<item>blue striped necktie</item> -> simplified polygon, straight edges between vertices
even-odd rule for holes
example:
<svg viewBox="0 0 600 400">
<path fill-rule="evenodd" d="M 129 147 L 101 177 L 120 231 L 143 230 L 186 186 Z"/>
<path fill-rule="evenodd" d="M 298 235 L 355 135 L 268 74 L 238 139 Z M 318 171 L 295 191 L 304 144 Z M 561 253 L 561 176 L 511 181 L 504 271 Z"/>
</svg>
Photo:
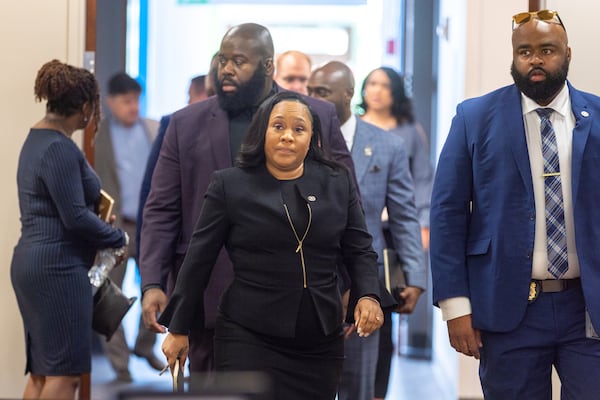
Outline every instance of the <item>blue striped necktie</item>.
<svg viewBox="0 0 600 400">
<path fill-rule="evenodd" d="M 541 121 L 542 151 L 544 162 L 545 202 L 546 231 L 547 235 L 548 270 L 555 278 L 559 279 L 565 274 L 568 269 L 568 262 L 566 236 L 566 230 L 564 220 L 564 212 L 561 179 L 558 153 L 556 137 L 552 124 L 549 118 L 553 111 L 551 108 L 539 108 L 535 110 L 540 117 Z"/>
</svg>

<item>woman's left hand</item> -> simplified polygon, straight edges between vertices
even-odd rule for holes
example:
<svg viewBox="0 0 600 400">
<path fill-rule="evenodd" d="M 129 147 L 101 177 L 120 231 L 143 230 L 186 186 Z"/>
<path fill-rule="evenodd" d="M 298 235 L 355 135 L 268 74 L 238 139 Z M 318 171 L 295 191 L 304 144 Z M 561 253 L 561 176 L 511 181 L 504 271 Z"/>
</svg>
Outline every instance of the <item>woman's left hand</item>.
<svg viewBox="0 0 600 400">
<path fill-rule="evenodd" d="M 179 358 L 180 360 L 180 368 L 184 367 L 189 348 L 188 337 L 187 335 L 178 334 L 172 333 L 168 333 L 164 340 L 162 344 L 162 350 L 166 357 L 169 366 L 172 372 L 174 367 L 176 359 Z"/>
<path fill-rule="evenodd" d="M 362 337 L 366 337 L 382 326 L 384 319 L 383 312 L 377 300 L 367 297 L 362 297 L 358 302 L 355 308 L 354 317 L 358 335 Z"/>
</svg>

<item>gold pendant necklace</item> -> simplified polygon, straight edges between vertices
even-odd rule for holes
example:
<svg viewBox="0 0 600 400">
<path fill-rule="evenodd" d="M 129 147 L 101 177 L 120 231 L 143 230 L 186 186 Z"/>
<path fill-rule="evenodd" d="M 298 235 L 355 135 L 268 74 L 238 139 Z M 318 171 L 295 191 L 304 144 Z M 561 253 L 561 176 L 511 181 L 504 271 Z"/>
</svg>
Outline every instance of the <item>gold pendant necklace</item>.
<svg viewBox="0 0 600 400">
<path fill-rule="evenodd" d="M 304 257 L 303 250 L 303 242 L 307 235 L 311 225 L 312 219 L 312 211 L 310 206 L 307 202 L 308 214 L 308 223 L 305 231 L 301 240 L 298 235 L 290 215 L 287 205 L 285 203 L 283 204 L 288 221 L 295 237 L 298 243 L 298 245 L 295 251 L 296 253 L 300 253 L 303 272 L 303 287 L 307 288 L 306 270 Z"/>
</svg>

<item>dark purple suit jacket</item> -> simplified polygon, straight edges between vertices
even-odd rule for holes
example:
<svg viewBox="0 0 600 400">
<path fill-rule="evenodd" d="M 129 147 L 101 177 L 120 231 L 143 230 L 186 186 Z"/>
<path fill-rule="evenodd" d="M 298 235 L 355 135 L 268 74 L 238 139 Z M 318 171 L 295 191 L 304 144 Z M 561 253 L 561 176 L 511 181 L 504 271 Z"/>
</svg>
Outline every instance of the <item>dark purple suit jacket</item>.
<svg viewBox="0 0 600 400">
<path fill-rule="evenodd" d="M 140 255 L 140 270 L 143 287 L 157 283 L 168 292 L 172 290 L 177 272 L 183 260 L 196 222 L 198 218 L 213 171 L 233 166 L 230 151 L 228 115 L 219 107 L 217 97 L 213 96 L 205 101 L 190 105 L 172 115 L 153 176 L 150 193 L 144 209 Z M 304 97 L 320 118 L 323 132 L 322 147 L 332 158 L 347 165 L 353 170 L 352 160 L 340 130 L 340 126 L 334 107 L 330 102 Z M 204 296 L 206 329 L 214 327 L 219 298 L 233 278 L 232 265 L 223 249 L 217 260 Z"/>
</svg>

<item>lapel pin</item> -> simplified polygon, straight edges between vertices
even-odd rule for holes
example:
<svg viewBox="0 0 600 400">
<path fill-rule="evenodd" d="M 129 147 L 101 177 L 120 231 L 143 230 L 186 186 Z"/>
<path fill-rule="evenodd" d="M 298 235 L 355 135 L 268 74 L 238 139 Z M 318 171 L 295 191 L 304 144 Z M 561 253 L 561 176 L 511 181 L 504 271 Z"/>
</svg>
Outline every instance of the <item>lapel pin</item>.
<svg viewBox="0 0 600 400">
<path fill-rule="evenodd" d="M 581 111 L 581 115 L 584 117 L 589 117 L 590 113 L 589 115 L 589 112 L 585 111 Z"/>
<path fill-rule="evenodd" d="M 308 195 L 310 196 L 307 196 L 307 200 L 311 202 L 317 201 L 316 200 L 316 196 L 312 195 Z"/>
<path fill-rule="evenodd" d="M 369 157 L 372 156 L 372 148 L 369 146 L 368 146 L 364 148 L 364 152 L 365 156 Z"/>
</svg>

